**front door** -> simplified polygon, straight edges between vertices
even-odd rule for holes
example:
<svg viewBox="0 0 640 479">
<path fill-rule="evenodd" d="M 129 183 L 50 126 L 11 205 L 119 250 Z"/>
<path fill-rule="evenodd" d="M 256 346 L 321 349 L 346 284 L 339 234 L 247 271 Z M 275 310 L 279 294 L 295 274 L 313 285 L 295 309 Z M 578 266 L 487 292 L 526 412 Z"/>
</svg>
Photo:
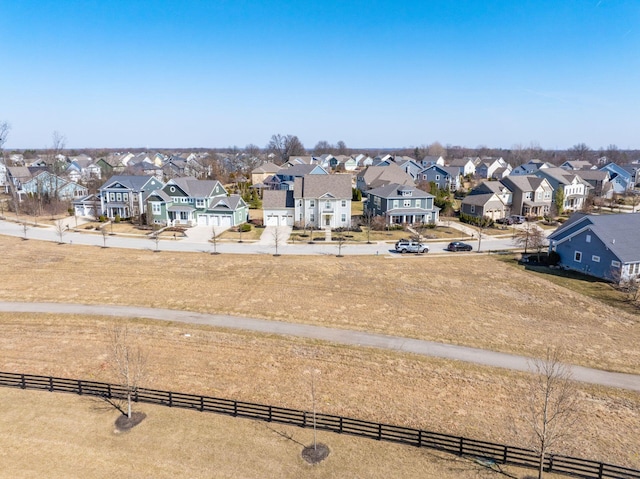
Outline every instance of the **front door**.
<svg viewBox="0 0 640 479">
<path fill-rule="evenodd" d="M 326 217 L 325 215 L 325 226 L 331 226 L 331 216 L 327 215 Z"/>
</svg>

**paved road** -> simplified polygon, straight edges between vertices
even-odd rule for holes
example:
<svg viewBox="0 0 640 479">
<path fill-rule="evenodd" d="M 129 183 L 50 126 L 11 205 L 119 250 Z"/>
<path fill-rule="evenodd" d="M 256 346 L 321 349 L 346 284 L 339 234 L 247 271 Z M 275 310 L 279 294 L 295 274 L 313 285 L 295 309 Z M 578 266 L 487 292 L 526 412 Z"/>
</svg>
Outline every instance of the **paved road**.
<svg viewBox="0 0 640 479">
<path fill-rule="evenodd" d="M 0 302 L 0 312 L 49 313 L 66 314 L 99 315 L 121 317 L 143 318 L 206 325 L 224 328 L 248 330 L 258 332 L 315 339 L 342 344 L 391 350 L 462 361 L 476 364 L 521 371 L 531 371 L 531 359 L 526 357 L 461 346 L 400 337 L 317 326 L 232 316 L 163 309 L 129 306 L 52 303 Z M 640 375 L 617 373 L 577 366 L 571 366 L 573 377 L 579 381 L 604 386 L 630 390 L 640 391 Z"/>
<path fill-rule="evenodd" d="M 155 249 L 155 244 L 151 239 L 121 235 L 110 235 L 105 238 L 100 234 L 85 233 L 66 231 L 62 238 L 62 242 L 73 245 L 77 244 L 101 247 L 149 250 Z M 207 240 L 211 236 L 210 227 L 206 227 L 200 235 L 196 228 L 192 228 L 191 237 L 161 240 L 158 245 L 159 251 L 178 252 L 213 252 L 213 245 Z M 272 236 L 267 233 L 264 240 L 256 242 L 218 242 L 216 248 L 219 253 L 246 254 L 266 254 L 271 255 L 275 253 Z M 319 242 L 313 244 L 301 243 L 284 243 L 278 246 L 278 253 L 284 255 L 338 255 L 338 245 Z M 391 255 L 401 257 L 393 251 L 393 244 L 381 242 L 370 244 L 344 244 L 340 252 L 344 255 Z M 31 226 L 26 233 L 27 239 L 59 242 L 60 238 L 53 227 Z M 514 245 L 510 237 L 502 238 L 495 238 L 483 235 L 481 251 L 514 249 Z M 23 227 L 17 223 L 6 221 L 0 221 L 0 235 L 24 237 Z M 470 253 L 449 253 L 445 249 L 449 241 L 429 242 L 430 254 L 453 254 L 458 255 Z M 477 241 L 469 241 L 476 249 Z"/>
</svg>

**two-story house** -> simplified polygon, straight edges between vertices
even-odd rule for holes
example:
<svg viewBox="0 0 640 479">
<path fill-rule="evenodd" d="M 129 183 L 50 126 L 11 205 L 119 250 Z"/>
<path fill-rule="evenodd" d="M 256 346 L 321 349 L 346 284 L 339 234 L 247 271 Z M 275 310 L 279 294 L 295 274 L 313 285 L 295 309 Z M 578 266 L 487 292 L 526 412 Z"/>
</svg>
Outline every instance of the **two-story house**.
<svg viewBox="0 0 640 479">
<path fill-rule="evenodd" d="M 99 192 L 102 214 L 110 218 L 114 218 L 118 216 L 121 218 L 137 218 L 146 213 L 147 198 L 152 192 L 161 188 L 165 185 L 153 176 L 142 176 L 118 175 L 112 177 L 108 180 L 100 187 Z"/>
<path fill-rule="evenodd" d="M 590 187 L 589 183 L 581 179 L 577 172 L 567 170 L 563 168 L 558 168 L 554 167 L 541 169 L 534 173 L 535 176 L 546 179 L 554 190 L 553 202 L 556 203 L 556 196 L 555 192 L 562 188 L 564 199 L 563 204 L 557 206 L 564 211 L 576 211 L 581 209 L 589 193 Z"/>
<path fill-rule="evenodd" d="M 352 196 L 351 175 L 347 174 L 333 174 L 331 175 L 306 175 L 302 177 L 295 178 L 294 187 L 294 221 L 302 225 L 311 225 L 315 227 L 328 228 L 351 227 L 351 200 Z"/>
<path fill-rule="evenodd" d="M 461 180 L 460 169 L 456 167 L 440 166 L 435 164 L 429 166 L 420 172 L 418 179 L 419 182 L 435 183 L 437 187 L 443 190 L 455 191 L 461 188 Z"/>
<path fill-rule="evenodd" d="M 369 189 L 364 213 L 372 217 L 383 216 L 387 225 L 396 224 L 413 224 L 436 223 L 439 217 L 439 208 L 434 205 L 434 196 L 413 186 L 394 183 L 370 190 Z"/>
<path fill-rule="evenodd" d="M 152 192 L 147 199 L 148 206 L 147 210 L 148 222 L 155 224 L 196 226 L 220 226 L 227 227 L 236 226 L 247 221 L 248 217 L 248 206 L 239 195 L 228 195 L 226 190 L 221 183 L 215 180 L 199 180 L 193 177 L 172 178 L 162 188 Z"/>
<path fill-rule="evenodd" d="M 526 175 L 514 176 L 510 175 L 501 180 L 502 184 L 508 188 L 512 193 L 511 214 L 526 216 L 533 216 L 537 217 L 547 215 L 550 211 L 553 199 L 553 189 L 547 179 L 538 177 L 534 175 Z"/>
<path fill-rule="evenodd" d="M 364 195 L 368 190 L 393 183 L 415 186 L 415 180 L 393 161 L 388 164 L 384 163 L 384 166 L 380 165 L 372 165 L 367 167 L 358 174 L 356 178 L 356 186 Z M 389 157 L 382 161 L 384 162 L 388 161 Z"/>
</svg>

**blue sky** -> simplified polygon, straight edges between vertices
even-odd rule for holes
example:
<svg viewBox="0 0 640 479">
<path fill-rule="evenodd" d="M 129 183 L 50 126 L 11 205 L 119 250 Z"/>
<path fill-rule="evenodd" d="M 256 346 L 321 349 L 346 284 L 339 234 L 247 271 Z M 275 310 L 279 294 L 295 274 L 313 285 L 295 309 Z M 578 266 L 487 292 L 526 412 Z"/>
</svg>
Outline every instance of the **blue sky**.
<svg viewBox="0 0 640 479">
<path fill-rule="evenodd" d="M 341 139 L 351 148 L 410 147 L 437 141 L 451 145 L 502 147 L 538 142 L 543 148 L 567 148 L 582 142 L 595 149 L 615 144 L 620 148 L 640 148 L 640 0 L 505 0 L 389 1 L 385 0 L 259 1 L 243 0 L 213 1 L 0 0 L 0 118 L 13 126 L 4 149 L 49 147 L 55 130 L 67 137 L 67 147 L 243 147 L 251 142 L 264 147 L 273 133 L 296 134 L 308 149 L 322 139 L 334 143 Z"/>
</svg>

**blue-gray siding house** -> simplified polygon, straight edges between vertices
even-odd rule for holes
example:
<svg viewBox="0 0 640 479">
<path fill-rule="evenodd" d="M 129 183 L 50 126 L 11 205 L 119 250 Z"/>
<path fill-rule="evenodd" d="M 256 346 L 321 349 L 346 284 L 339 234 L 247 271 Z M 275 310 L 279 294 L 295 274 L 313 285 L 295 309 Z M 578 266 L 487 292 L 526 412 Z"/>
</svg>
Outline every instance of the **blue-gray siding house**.
<svg viewBox="0 0 640 479">
<path fill-rule="evenodd" d="M 368 191 L 368 198 L 365 204 L 365 215 L 378 216 L 384 216 L 386 225 L 397 224 L 411 224 L 434 223 L 438 222 L 440 209 L 434 205 L 434 196 L 413 186 L 391 183 Z"/>
<path fill-rule="evenodd" d="M 578 271 L 586 274 L 617 283 L 640 278 L 640 244 L 638 240 L 640 233 L 640 213 L 626 213 L 611 215 L 589 215 L 581 213 L 576 213 L 548 237 L 550 242 L 549 250 L 557 252 L 560 258 L 559 265 L 567 269 Z"/>
</svg>

